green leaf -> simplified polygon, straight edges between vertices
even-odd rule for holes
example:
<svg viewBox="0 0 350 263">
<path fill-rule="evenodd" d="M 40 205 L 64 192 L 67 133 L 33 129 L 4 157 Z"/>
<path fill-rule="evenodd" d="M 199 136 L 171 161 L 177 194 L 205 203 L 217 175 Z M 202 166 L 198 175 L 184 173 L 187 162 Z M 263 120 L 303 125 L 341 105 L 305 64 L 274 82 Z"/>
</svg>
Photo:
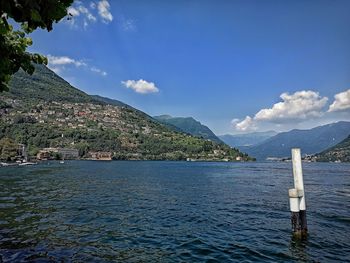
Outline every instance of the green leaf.
<svg viewBox="0 0 350 263">
<path fill-rule="evenodd" d="M 35 71 L 32 63 L 47 64 L 47 60 L 45 57 L 38 54 L 30 54 L 26 52 L 27 47 L 32 45 L 32 39 L 25 36 L 39 27 L 44 29 L 51 30 L 54 22 L 57 22 L 67 15 L 67 8 L 72 4 L 73 0 L 59 0 L 61 1 L 47 0 L 36 1 L 34 0 L 0 0 L 0 85 L 0 92 L 8 90 L 7 84 L 9 81 L 11 76 L 21 68 L 28 73 L 31 74 Z M 9 17 L 13 19 L 13 20 L 21 25 L 21 30 L 14 31 L 12 26 L 8 24 L 7 19 Z"/>
</svg>

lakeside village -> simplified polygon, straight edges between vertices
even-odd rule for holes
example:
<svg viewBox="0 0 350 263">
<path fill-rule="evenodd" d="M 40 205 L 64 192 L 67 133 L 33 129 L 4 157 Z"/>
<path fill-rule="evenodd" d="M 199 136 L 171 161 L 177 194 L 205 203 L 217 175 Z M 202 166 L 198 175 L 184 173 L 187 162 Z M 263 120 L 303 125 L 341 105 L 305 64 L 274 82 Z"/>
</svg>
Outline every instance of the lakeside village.
<svg viewBox="0 0 350 263">
<path fill-rule="evenodd" d="M 2 97 L 0 96 L 1 100 L 6 103 L 6 107 L 0 107 L 0 113 L 1 121 L 8 123 L 29 123 L 48 124 L 53 127 L 66 128 L 74 130 L 83 129 L 90 132 L 111 128 L 120 132 L 145 135 L 151 134 L 156 137 L 161 135 L 154 132 L 149 124 L 145 122 L 133 123 L 125 121 L 122 115 L 125 114 L 120 106 L 96 104 L 97 103 L 84 103 L 62 102 L 53 101 L 29 106 L 21 100 Z M 10 141 L 12 153 L 5 156 L 0 156 L 0 166 L 33 164 L 38 161 L 55 160 L 76 160 L 80 159 L 87 160 L 96 160 L 109 161 L 113 159 L 115 152 L 111 151 L 89 151 L 85 153 L 83 157 L 75 145 L 74 141 L 67 144 L 63 134 L 56 144 L 46 148 L 38 148 L 35 153 L 28 154 L 28 145 L 14 143 Z M 128 138 L 121 136 L 121 146 L 130 146 L 130 141 Z M 212 154 L 208 154 L 213 160 L 222 154 L 220 150 L 214 150 Z M 236 156 L 235 161 L 243 161 L 242 156 Z M 187 158 L 186 161 L 200 161 L 200 159 Z M 140 157 L 135 154 L 135 161 Z M 230 161 L 225 158 L 220 161 Z"/>
<path fill-rule="evenodd" d="M 22 166 L 35 164 L 39 161 L 60 160 L 63 164 L 64 160 L 80 160 L 79 151 L 73 148 L 64 148 L 52 147 L 40 149 L 35 158 L 28 158 L 26 147 L 24 144 L 18 144 L 17 151 L 17 155 L 13 157 L 12 162 L 0 162 L 0 166 L 10 166 L 17 165 Z M 89 151 L 87 157 L 82 159 L 84 160 L 107 161 L 111 161 L 113 158 L 113 153 L 109 152 L 101 152 Z M 270 157 L 266 159 L 266 161 L 277 162 L 291 162 L 291 158 L 280 158 Z M 302 161 L 307 162 L 317 162 L 317 157 L 313 155 L 305 155 L 302 159 Z M 235 161 L 242 161 L 238 156 Z M 187 161 L 197 161 L 190 159 L 192 158 L 187 158 Z"/>
<path fill-rule="evenodd" d="M 60 160 L 61 163 L 64 163 L 64 160 L 81 160 L 81 159 L 85 160 L 106 161 L 111 161 L 114 153 L 108 152 L 103 152 L 99 151 L 99 152 L 92 151 L 88 152 L 88 156 L 85 158 L 81 158 L 77 149 L 71 148 L 56 148 L 52 147 L 48 148 L 43 148 L 37 153 L 36 158 L 28 158 L 26 147 L 24 144 L 18 144 L 17 155 L 12 157 L 12 162 L 0 162 L 0 166 L 10 166 L 17 165 L 22 166 L 29 165 L 33 165 L 37 163 L 37 161 Z M 240 156 L 236 156 L 236 161 L 242 161 L 242 158 Z M 187 157 L 186 161 L 199 161 Z M 229 161 L 228 159 L 223 161 Z"/>
<path fill-rule="evenodd" d="M 52 102 L 48 104 L 37 104 L 29 113 L 25 109 L 21 110 L 20 100 L 6 99 L 3 100 L 10 106 L 7 108 L 0 109 L 0 113 L 4 122 L 11 122 L 16 121 L 20 115 L 22 119 L 30 119 L 34 122 L 41 123 L 49 123 L 59 127 L 65 126 L 74 129 L 81 128 L 85 128 L 89 131 L 102 127 L 108 127 L 112 125 L 122 126 L 124 123 L 118 120 L 121 113 L 117 106 L 105 105 L 101 105 L 89 103 L 68 103 Z M 18 144 L 17 151 L 16 149 L 17 155 L 12 158 L 13 161 L 18 164 L 32 164 L 36 161 L 57 160 L 80 159 L 78 148 L 52 147 L 40 149 L 36 155 L 36 158 L 29 160 L 26 147 L 24 144 Z M 93 160 L 112 160 L 113 152 L 100 152 L 90 151 L 84 159 Z M 0 165 L 7 166 L 9 163 L 2 162 Z M 13 112 L 12 108 L 18 109 Z M 100 119 L 100 123 L 96 121 Z"/>
<path fill-rule="evenodd" d="M 37 161 L 60 160 L 62 164 L 66 160 L 75 160 L 80 159 L 79 152 L 77 149 L 71 148 L 55 148 L 53 147 L 40 149 L 35 158 L 29 158 L 25 144 L 18 144 L 18 147 L 16 151 L 17 155 L 12 157 L 11 162 L 0 162 L 0 166 L 12 166 L 17 165 L 22 166 L 29 165 L 33 165 L 37 163 Z M 83 158 L 86 160 L 91 160 L 112 161 L 112 152 L 89 152 L 87 158 Z"/>
<path fill-rule="evenodd" d="M 21 100 L 1 98 L 8 106 L 0 109 L 0 115 L 2 120 L 9 123 L 16 122 L 20 119 L 32 123 L 49 123 L 59 127 L 68 127 L 72 129 L 84 128 L 90 131 L 103 127 L 118 126 L 122 127 L 125 124 L 119 120 L 121 112 L 118 107 L 110 105 L 103 105 L 88 103 L 63 103 L 54 101 L 48 104 L 41 103 L 33 107 L 29 112 L 24 107 L 23 109 Z M 17 149 L 12 149 L 11 162 L 0 162 L 0 166 L 19 165 L 26 165 L 35 164 L 36 161 L 81 159 L 77 148 L 53 147 L 39 149 L 35 157 L 28 158 L 27 147 L 23 144 L 17 144 Z M 102 152 L 90 151 L 84 159 L 91 160 L 112 160 L 113 152 Z M 62 140 L 64 139 L 62 133 Z"/>
<path fill-rule="evenodd" d="M 83 160 L 106 161 L 111 161 L 113 158 L 113 153 L 109 152 L 98 152 L 92 151 L 88 152 L 88 156 L 85 158 L 81 158 L 77 149 L 71 148 L 56 148 L 52 147 L 48 148 L 43 148 L 37 153 L 36 158 L 28 158 L 26 147 L 24 144 L 18 144 L 17 155 L 12 157 L 12 162 L 0 162 L 0 166 L 7 166 L 20 165 L 18 166 L 33 165 L 39 161 L 60 160 L 61 163 L 64 163 L 64 160 L 79 160 L 83 159 Z M 236 156 L 236 161 L 242 161 L 242 158 L 240 156 Z M 186 161 L 199 161 L 187 157 Z M 223 161 L 229 161 L 228 159 Z"/>
</svg>

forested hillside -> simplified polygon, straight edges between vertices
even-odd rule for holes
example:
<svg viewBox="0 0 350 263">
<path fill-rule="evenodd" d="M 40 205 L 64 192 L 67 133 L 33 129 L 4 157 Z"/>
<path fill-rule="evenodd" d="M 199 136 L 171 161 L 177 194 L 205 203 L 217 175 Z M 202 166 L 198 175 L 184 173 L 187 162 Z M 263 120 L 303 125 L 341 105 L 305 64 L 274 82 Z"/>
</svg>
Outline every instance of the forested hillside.
<svg viewBox="0 0 350 263">
<path fill-rule="evenodd" d="M 350 134 L 348 137 L 341 142 L 330 148 L 316 155 L 317 159 L 316 158 L 317 161 L 326 162 L 331 161 L 333 162 L 337 161 L 346 162 L 350 162 Z"/>
<path fill-rule="evenodd" d="M 223 143 L 208 127 L 202 124 L 198 121 L 191 117 L 173 117 L 169 115 L 162 115 L 160 116 L 155 116 L 154 118 L 161 123 L 168 125 L 171 128 L 175 127 L 175 129 L 179 130 L 197 137 L 206 139 L 219 143 Z"/>
</svg>

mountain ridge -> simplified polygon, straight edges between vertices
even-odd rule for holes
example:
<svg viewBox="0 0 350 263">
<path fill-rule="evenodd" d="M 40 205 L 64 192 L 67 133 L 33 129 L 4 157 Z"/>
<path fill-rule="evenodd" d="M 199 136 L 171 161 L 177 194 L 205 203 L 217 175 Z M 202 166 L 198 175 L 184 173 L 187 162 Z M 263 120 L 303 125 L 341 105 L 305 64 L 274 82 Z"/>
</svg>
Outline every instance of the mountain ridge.
<svg viewBox="0 0 350 263">
<path fill-rule="evenodd" d="M 49 102 L 54 101 L 84 102 L 93 102 L 94 100 L 89 95 L 82 91 L 72 86 L 71 84 L 43 65 L 39 65 L 35 64 L 35 69 L 34 74 L 30 76 L 22 70 L 19 70 L 11 79 L 9 85 L 11 91 L 3 93 L 10 97 L 15 99 L 18 98 L 23 98 L 44 100 Z M 35 89 L 32 87 L 35 86 Z"/>
<path fill-rule="evenodd" d="M 229 134 L 219 135 L 218 137 L 227 144 L 233 147 L 251 146 L 256 145 L 261 143 L 269 138 L 278 134 L 276 131 L 267 131 L 263 132 L 256 132 L 241 134 L 234 134 L 236 135 Z"/>
<path fill-rule="evenodd" d="M 153 116 L 153 118 L 163 124 L 168 125 L 174 126 L 180 130 L 181 131 L 192 135 L 201 138 L 213 141 L 217 143 L 225 143 L 217 137 L 208 127 L 204 125 L 199 121 L 195 119 L 192 117 L 173 117 L 170 115 L 161 115 L 159 116 Z"/>
<path fill-rule="evenodd" d="M 287 132 L 282 132 L 253 147 L 239 147 L 239 149 L 244 151 L 260 160 L 269 157 L 290 157 L 290 149 L 296 147 L 301 148 L 303 154 L 315 154 L 333 146 L 346 138 L 350 133 L 350 122 L 342 121 L 337 122 L 315 127 L 311 129 L 305 130 L 294 129 Z"/>
</svg>

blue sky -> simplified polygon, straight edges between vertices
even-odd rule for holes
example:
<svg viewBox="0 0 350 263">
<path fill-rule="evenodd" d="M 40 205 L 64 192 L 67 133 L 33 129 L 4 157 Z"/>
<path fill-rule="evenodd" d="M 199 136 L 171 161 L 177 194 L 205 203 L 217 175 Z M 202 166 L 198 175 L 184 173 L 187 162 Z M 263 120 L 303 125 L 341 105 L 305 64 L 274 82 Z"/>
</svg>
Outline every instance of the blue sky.
<svg viewBox="0 0 350 263">
<path fill-rule="evenodd" d="M 53 32 L 38 30 L 31 34 L 34 44 L 29 50 L 49 55 L 49 66 L 74 86 L 90 94 L 96 94 L 120 100 L 142 110 L 151 115 L 169 114 L 175 116 L 192 116 L 209 126 L 216 134 L 271 130 L 285 131 L 294 128 L 307 128 L 339 120 L 350 120 L 350 1 L 331 0 L 279 1 L 266 0 L 218 1 L 116 1 L 96 0 L 92 1 L 76 1 L 70 9 L 73 19 L 62 21 L 54 26 Z"/>
</svg>

